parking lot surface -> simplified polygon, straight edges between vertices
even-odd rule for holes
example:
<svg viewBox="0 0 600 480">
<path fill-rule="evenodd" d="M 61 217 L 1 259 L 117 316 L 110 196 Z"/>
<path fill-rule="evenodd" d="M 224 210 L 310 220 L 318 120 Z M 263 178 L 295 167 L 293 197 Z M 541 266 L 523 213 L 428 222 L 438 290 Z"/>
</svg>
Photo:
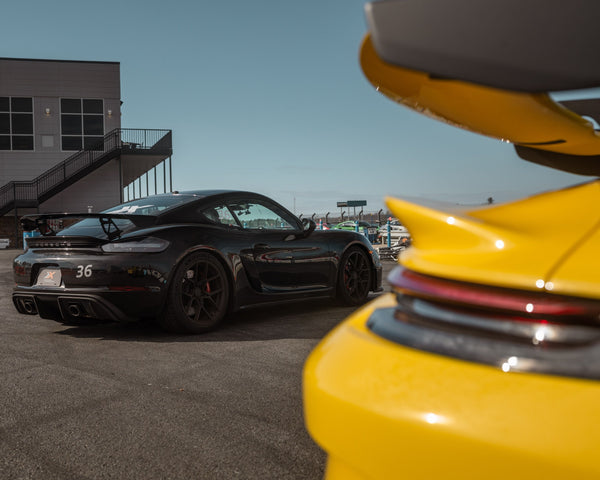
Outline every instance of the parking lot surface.
<svg viewBox="0 0 600 480">
<path fill-rule="evenodd" d="M 154 326 L 142 324 L 110 324 L 72 328 L 34 316 L 19 315 L 11 302 L 12 281 L 11 260 L 19 251 L 0 249 L 0 478 L 5 479 L 111 479 L 321 479 L 326 457 L 305 432 L 302 414 L 301 372 L 305 358 L 322 337 L 348 315 L 354 308 L 335 306 L 327 299 L 249 309 L 232 316 L 218 331 L 202 335 L 189 336 L 166 334 Z M 384 277 L 394 265 L 384 262 Z"/>
</svg>

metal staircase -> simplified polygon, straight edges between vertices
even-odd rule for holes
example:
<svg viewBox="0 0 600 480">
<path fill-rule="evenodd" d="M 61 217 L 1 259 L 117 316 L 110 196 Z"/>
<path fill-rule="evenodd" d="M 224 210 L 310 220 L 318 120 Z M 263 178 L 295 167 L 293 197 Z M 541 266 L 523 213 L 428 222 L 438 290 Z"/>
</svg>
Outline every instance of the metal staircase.
<svg viewBox="0 0 600 480">
<path fill-rule="evenodd" d="M 166 158 L 172 154 L 172 135 L 171 130 L 139 129 L 124 129 L 118 128 L 105 135 L 102 141 L 88 149 L 77 152 L 31 181 L 12 181 L 0 188 L 0 217 L 17 208 L 28 207 L 36 207 L 42 203 L 103 165 L 109 161 L 122 155 L 159 155 Z"/>
</svg>

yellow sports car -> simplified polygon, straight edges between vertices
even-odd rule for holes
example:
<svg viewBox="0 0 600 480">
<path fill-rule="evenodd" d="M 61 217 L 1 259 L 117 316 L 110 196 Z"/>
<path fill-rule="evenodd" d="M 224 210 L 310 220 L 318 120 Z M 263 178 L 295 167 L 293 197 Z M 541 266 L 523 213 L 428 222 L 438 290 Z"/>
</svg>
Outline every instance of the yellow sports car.
<svg viewBox="0 0 600 480">
<path fill-rule="evenodd" d="M 394 290 L 364 306 L 329 334 L 308 357 L 304 373 L 304 398 L 306 425 L 311 435 L 328 455 L 327 480 L 405 479 L 600 479 L 600 432 L 595 423 L 600 416 L 600 181 L 595 179 L 573 187 L 537 195 L 511 203 L 474 208 L 431 206 L 388 197 L 388 206 L 412 234 L 412 246 L 403 252 L 389 280 Z M 361 49 L 361 68 L 377 90 L 395 101 L 453 125 L 513 143 L 522 158 L 559 169 L 597 177 L 600 173 L 600 136 L 588 118 L 600 113 L 598 100 L 557 103 L 545 92 L 600 87 L 598 52 L 600 3 L 589 0 L 566 2 L 542 0 L 405 0 L 376 2 L 366 5 L 369 30 Z"/>
</svg>

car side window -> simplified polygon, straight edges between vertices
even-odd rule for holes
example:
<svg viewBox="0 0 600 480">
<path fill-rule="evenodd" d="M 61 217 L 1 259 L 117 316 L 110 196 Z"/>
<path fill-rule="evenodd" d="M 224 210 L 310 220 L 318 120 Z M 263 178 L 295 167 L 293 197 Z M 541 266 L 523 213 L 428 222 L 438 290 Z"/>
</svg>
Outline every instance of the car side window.
<svg viewBox="0 0 600 480">
<path fill-rule="evenodd" d="M 292 218 L 286 218 L 285 212 L 279 212 L 261 203 L 255 202 L 236 202 L 229 205 L 229 208 L 234 212 L 243 228 L 247 229 L 290 230 L 295 230 L 297 226 Z"/>
<path fill-rule="evenodd" d="M 237 227 L 239 226 L 236 220 L 229 209 L 224 205 L 214 205 L 200 211 L 203 217 L 210 222 L 226 226 Z"/>
</svg>

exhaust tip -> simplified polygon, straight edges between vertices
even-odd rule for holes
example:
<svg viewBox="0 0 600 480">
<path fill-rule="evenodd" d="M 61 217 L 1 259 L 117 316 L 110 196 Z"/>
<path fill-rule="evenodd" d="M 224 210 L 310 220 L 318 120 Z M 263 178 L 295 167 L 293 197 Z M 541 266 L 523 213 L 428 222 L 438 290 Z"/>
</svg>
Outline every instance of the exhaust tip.
<svg viewBox="0 0 600 480">
<path fill-rule="evenodd" d="M 68 305 L 67 310 L 70 315 L 74 317 L 78 317 L 81 316 L 81 310 L 79 306 L 79 305 L 72 303 Z"/>
<path fill-rule="evenodd" d="M 14 298 L 14 302 L 17 310 L 21 313 L 32 315 L 36 315 L 38 312 L 37 307 L 35 301 L 33 297 L 25 296 L 18 296 Z"/>
</svg>

